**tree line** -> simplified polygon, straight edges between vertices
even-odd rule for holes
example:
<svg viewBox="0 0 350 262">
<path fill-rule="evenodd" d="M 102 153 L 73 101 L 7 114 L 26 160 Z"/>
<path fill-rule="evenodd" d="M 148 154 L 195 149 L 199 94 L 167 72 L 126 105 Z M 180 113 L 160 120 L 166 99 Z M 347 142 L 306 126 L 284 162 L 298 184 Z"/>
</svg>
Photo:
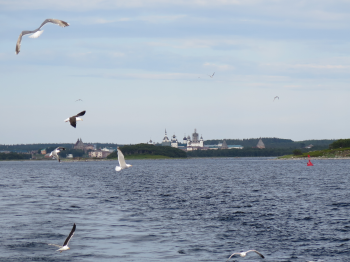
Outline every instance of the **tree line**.
<svg viewBox="0 0 350 262">
<path fill-rule="evenodd" d="M 31 158 L 31 154 L 21 154 L 10 152 L 12 153 L 0 153 L 0 160 L 20 160 L 29 159 Z"/>
<path fill-rule="evenodd" d="M 173 158 L 186 158 L 187 156 L 185 151 L 175 148 L 168 146 L 156 146 L 148 144 L 137 144 L 135 145 L 127 145 L 120 147 L 120 149 L 124 155 L 143 155 L 141 154 L 160 155 L 167 156 Z M 117 151 L 115 151 L 106 158 L 110 159 L 117 158 L 118 156 Z"/>
<path fill-rule="evenodd" d="M 350 147 L 350 139 L 340 139 L 336 141 L 335 141 L 331 144 L 329 145 L 329 149 L 346 148 Z"/>
<path fill-rule="evenodd" d="M 329 148 L 327 147 L 336 140 L 325 139 L 321 140 L 315 140 L 295 141 L 288 139 L 275 138 L 261 137 L 266 149 L 267 148 L 281 148 L 290 149 L 303 148 L 311 144 L 315 146 L 320 146 L 324 149 Z M 225 139 L 227 144 L 228 145 L 240 145 L 246 148 L 248 147 L 253 148 L 251 147 L 256 147 L 260 138 L 251 138 L 249 139 Z M 219 139 L 217 140 L 208 140 L 204 141 L 204 145 L 216 145 L 223 142 L 223 139 Z"/>
<path fill-rule="evenodd" d="M 253 148 L 244 148 L 242 149 L 229 149 L 207 150 L 199 150 L 191 151 L 187 152 L 187 156 L 190 157 L 274 157 L 292 154 L 294 149 L 288 148 L 267 148 L 263 149 Z M 305 148 L 299 150 L 303 153 L 311 151 L 316 149 L 312 148 L 314 149 L 303 149 Z"/>
</svg>

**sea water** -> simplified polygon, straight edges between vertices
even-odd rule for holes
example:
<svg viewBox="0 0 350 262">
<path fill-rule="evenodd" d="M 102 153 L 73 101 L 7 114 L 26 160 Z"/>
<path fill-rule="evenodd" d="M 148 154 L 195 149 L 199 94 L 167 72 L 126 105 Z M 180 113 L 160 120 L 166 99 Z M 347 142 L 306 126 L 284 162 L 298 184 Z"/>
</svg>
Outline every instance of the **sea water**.
<svg viewBox="0 0 350 262">
<path fill-rule="evenodd" d="M 314 160 L 314 167 L 306 167 L 307 161 L 282 161 L 264 158 L 225 158 L 221 159 L 146 160 L 128 161 L 134 166 L 120 172 L 115 172 L 116 161 L 75 162 L 39 161 L 16 161 L 0 162 L 0 261 L 91 261 L 96 262 L 113 261 L 226 261 L 231 253 L 253 249 L 260 251 L 265 257 L 265 261 L 350 261 L 350 160 Z M 75 222 L 77 227 L 69 246 L 70 250 L 59 253 L 56 247 L 47 245 L 51 243 L 62 245 Z M 263 261 L 256 253 L 249 253 L 246 258 L 236 257 L 234 261 Z"/>
</svg>

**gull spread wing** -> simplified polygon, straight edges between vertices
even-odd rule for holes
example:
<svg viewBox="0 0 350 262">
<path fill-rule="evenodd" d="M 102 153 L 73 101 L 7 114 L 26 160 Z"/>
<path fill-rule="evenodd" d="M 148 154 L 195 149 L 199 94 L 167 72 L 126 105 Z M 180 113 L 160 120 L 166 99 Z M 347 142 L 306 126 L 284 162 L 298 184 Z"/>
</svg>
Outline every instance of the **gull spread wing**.
<svg viewBox="0 0 350 262">
<path fill-rule="evenodd" d="M 76 127 L 76 117 L 74 116 L 72 117 L 71 118 L 70 116 L 69 121 L 72 127 L 73 126 L 75 129 Z"/>
<path fill-rule="evenodd" d="M 259 252 L 255 250 L 250 250 L 245 253 L 251 252 L 254 252 L 258 254 L 260 257 L 264 258 L 264 256 Z"/>
<path fill-rule="evenodd" d="M 19 36 L 16 44 L 16 53 L 17 55 L 20 51 L 21 42 L 22 38 L 23 35 L 30 34 L 36 31 L 22 31 Z"/>
<path fill-rule="evenodd" d="M 237 254 L 241 254 L 239 253 L 233 253 L 228 259 L 227 261 L 230 260 L 231 257 Z"/>
<path fill-rule="evenodd" d="M 50 23 L 48 22 L 59 25 L 61 27 L 65 27 L 70 25 L 66 22 L 58 19 L 46 19 L 40 26 L 38 29 L 39 31 L 46 23 Z"/>
<path fill-rule="evenodd" d="M 38 29 L 31 31 L 22 31 L 17 41 L 16 48 L 16 53 L 17 55 L 20 51 L 20 47 L 22 38 L 23 35 L 30 34 L 34 34 L 29 37 L 31 38 L 36 38 L 40 36 L 43 32 L 43 30 L 40 31 L 40 30 L 45 24 L 50 22 L 51 23 L 59 25 L 59 26 L 64 27 L 65 27 L 70 25 L 66 22 L 61 20 L 55 19 L 46 19 L 41 25 Z"/>
<path fill-rule="evenodd" d="M 85 110 L 81 112 L 74 116 L 75 117 L 77 117 L 85 115 L 86 111 Z"/>
<path fill-rule="evenodd" d="M 117 148 L 118 156 L 118 158 L 119 164 L 122 169 L 127 168 L 124 156 L 122 152 L 119 148 Z"/>
<path fill-rule="evenodd" d="M 73 236 L 76 228 L 76 224 L 74 223 L 73 227 L 70 233 L 66 239 L 63 245 L 64 246 L 68 245 L 69 242 Z"/>
</svg>

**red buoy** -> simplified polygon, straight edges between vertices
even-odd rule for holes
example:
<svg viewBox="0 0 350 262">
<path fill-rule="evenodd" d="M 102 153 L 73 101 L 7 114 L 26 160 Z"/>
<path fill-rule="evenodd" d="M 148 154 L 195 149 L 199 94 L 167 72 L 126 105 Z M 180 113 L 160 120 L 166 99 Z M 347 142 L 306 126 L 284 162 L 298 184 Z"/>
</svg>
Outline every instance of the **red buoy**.
<svg viewBox="0 0 350 262">
<path fill-rule="evenodd" d="M 312 162 L 311 161 L 310 159 L 307 164 L 307 166 L 313 166 Z"/>
</svg>

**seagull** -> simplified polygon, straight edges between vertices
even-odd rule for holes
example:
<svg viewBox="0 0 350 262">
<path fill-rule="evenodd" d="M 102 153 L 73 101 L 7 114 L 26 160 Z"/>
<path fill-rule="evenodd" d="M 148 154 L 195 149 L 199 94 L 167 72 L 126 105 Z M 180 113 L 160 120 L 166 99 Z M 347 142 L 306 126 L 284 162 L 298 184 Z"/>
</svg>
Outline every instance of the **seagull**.
<svg viewBox="0 0 350 262">
<path fill-rule="evenodd" d="M 212 78 L 213 78 L 213 77 L 215 73 L 215 72 L 211 75 L 207 75 Z"/>
<path fill-rule="evenodd" d="M 117 148 L 118 156 L 119 166 L 116 166 L 115 170 L 118 171 L 122 171 L 120 170 L 125 169 L 130 167 L 133 165 L 127 164 L 126 164 L 123 153 L 122 152 L 119 148 L 118 146 Z"/>
<path fill-rule="evenodd" d="M 274 101 L 277 97 L 279 101 L 279 97 L 277 96 L 275 96 L 273 100 Z"/>
<path fill-rule="evenodd" d="M 60 158 L 58 154 L 61 150 L 65 150 L 65 148 L 63 147 L 58 147 L 53 151 L 51 152 L 49 156 L 54 158 L 58 160 L 58 162 L 60 162 Z"/>
<path fill-rule="evenodd" d="M 37 38 L 42 34 L 44 30 L 39 30 L 47 23 L 51 23 L 59 25 L 61 27 L 65 27 L 70 25 L 66 22 L 61 20 L 55 19 L 46 19 L 41 25 L 40 27 L 32 31 L 22 31 L 17 41 L 16 48 L 16 55 L 17 53 L 17 56 L 20 51 L 20 47 L 23 34 L 24 35 L 31 34 L 33 35 L 29 36 L 31 38 Z"/>
<path fill-rule="evenodd" d="M 76 121 L 83 121 L 83 119 L 79 118 L 79 116 L 83 116 L 86 112 L 85 110 L 76 115 L 66 119 L 65 121 L 64 119 L 64 122 L 68 122 L 69 121 L 72 127 L 73 126 L 75 129 L 76 127 Z"/>
<path fill-rule="evenodd" d="M 80 101 L 84 101 L 80 99 L 79 99 L 74 102 Z"/>
<path fill-rule="evenodd" d="M 264 257 L 262 254 L 255 250 L 249 250 L 249 251 L 237 253 L 233 253 L 228 259 L 227 262 L 232 256 L 237 255 L 241 255 L 239 256 L 244 257 L 246 256 L 248 252 L 254 252 L 258 254 L 261 258 L 265 258 Z"/>
<path fill-rule="evenodd" d="M 60 253 L 63 251 L 70 249 L 68 245 L 69 242 L 73 236 L 76 228 L 76 225 L 75 222 L 71 231 L 65 241 L 63 245 L 63 246 L 58 245 L 54 244 L 49 244 L 47 245 L 52 245 L 58 247 L 59 247 L 59 249 L 55 251 L 60 251 Z"/>
</svg>

